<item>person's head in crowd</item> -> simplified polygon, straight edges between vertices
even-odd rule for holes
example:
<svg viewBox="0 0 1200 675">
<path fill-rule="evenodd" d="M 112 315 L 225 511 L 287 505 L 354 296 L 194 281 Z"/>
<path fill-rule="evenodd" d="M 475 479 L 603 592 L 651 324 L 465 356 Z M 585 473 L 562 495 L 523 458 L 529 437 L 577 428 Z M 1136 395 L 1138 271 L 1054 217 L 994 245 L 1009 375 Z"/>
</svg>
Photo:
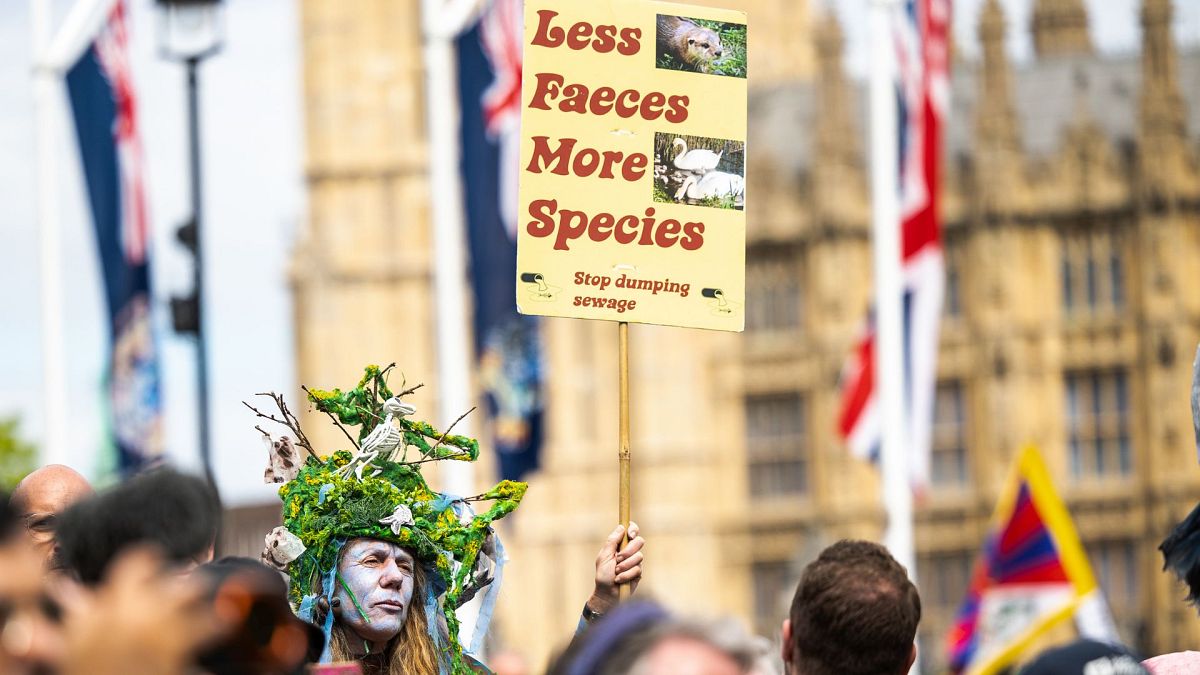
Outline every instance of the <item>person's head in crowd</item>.
<svg viewBox="0 0 1200 675">
<path fill-rule="evenodd" d="M 320 629 L 297 618 L 292 612 L 287 600 L 287 585 L 280 574 L 256 560 L 242 557 L 227 557 L 199 566 L 195 575 L 209 586 L 214 612 L 232 628 L 224 639 L 201 654 L 198 663 L 210 675 L 289 675 L 301 673 L 306 664 L 315 662 L 320 658 L 324 645 L 324 635 Z"/>
<path fill-rule="evenodd" d="M 527 660 L 521 653 L 511 649 L 500 649 L 492 654 L 489 659 L 489 665 L 494 675 L 529 675 L 531 671 Z"/>
<path fill-rule="evenodd" d="M 1102 673 L 1109 675 L 1149 675 L 1149 671 L 1140 664 L 1140 658 L 1123 646 L 1085 639 L 1080 639 L 1066 645 L 1046 649 L 1019 670 L 1019 675 L 1094 675 Z"/>
<path fill-rule="evenodd" d="M 94 494 L 91 486 L 83 476 L 69 467 L 58 464 L 51 464 L 31 472 L 18 483 L 11 496 L 12 507 L 20 519 L 26 533 L 47 566 L 53 566 L 56 549 L 56 528 L 61 514 L 73 504 Z"/>
<path fill-rule="evenodd" d="M 1183 651 L 1160 655 L 1143 661 L 1142 665 L 1153 675 L 1193 675 L 1200 672 L 1200 652 L 1194 651 Z"/>
<path fill-rule="evenodd" d="M 56 608 L 46 595 L 43 581 L 44 561 L 42 554 L 23 534 L 24 526 L 20 514 L 6 497 L 0 500 L 0 580 L 0 674 L 19 675 L 53 672 L 61 655 L 63 638 L 57 622 L 58 616 Z"/>
<path fill-rule="evenodd" d="M 1188 587 L 1187 602 L 1200 609 L 1200 504 L 1198 504 L 1184 520 L 1178 524 L 1159 546 L 1164 562 L 1164 569 L 1171 572 Z"/>
<path fill-rule="evenodd" d="M 203 479 L 167 469 L 156 469 L 132 478 L 70 508 L 61 518 L 59 527 L 60 553 L 62 566 L 85 584 L 93 585 L 102 580 L 109 565 L 124 549 L 140 544 L 152 544 L 159 550 L 167 562 L 185 570 L 211 560 L 220 521 L 221 507 L 215 490 Z"/>
<path fill-rule="evenodd" d="M 646 602 L 631 602 L 619 606 L 578 636 L 547 670 L 550 675 L 745 675 L 752 672 L 764 654 L 764 647 L 749 637 L 736 626 L 725 623 L 706 623 L 675 618 L 658 605 Z"/>
<path fill-rule="evenodd" d="M 804 571 L 794 596 L 789 615 L 782 628 L 782 654 L 786 672 L 795 675 L 901 675 L 908 672 L 916 656 L 915 637 L 921 614 L 919 595 L 903 567 L 879 544 L 865 541 L 843 540 L 827 548 Z"/>
</svg>

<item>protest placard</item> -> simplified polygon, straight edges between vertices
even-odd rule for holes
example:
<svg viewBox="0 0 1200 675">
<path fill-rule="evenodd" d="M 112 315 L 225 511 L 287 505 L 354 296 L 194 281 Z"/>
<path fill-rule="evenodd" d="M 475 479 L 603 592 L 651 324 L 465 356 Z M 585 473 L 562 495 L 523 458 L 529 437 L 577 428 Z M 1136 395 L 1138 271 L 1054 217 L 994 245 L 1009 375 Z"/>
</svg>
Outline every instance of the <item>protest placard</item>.
<svg viewBox="0 0 1200 675">
<path fill-rule="evenodd" d="M 643 0 L 602 0 L 583 2 L 527 0 L 525 12 L 516 295 L 521 313 L 738 331 L 744 327 L 746 76 L 746 16 L 741 12 Z"/>
</svg>

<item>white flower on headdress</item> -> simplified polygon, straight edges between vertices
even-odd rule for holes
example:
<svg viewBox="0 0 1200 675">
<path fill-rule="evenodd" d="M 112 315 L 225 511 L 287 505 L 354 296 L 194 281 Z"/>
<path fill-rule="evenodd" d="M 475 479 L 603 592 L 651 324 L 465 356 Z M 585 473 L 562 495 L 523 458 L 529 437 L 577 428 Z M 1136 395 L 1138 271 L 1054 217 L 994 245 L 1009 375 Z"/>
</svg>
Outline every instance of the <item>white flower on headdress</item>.
<svg viewBox="0 0 1200 675">
<path fill-rule="evenodd" d="M 286 572 L 288 565 L 299 557 L 305 552 L 306 548 L 298 537 L 283 526 L 278 526 L 265 537 L 265 548 L 261 557 L 263 563 L 280 571 Z"/>
<path fill-rule="evenodd" d="M 399 535 L 403 525 L 410 525 L 414 523 L 413 517 L 411 511 L 408 506 L 402 504 L 397 506 L 391 515 L 380 520 L 380 524 L 389 525 L 393 534 Z"/>
<path fill-rule="evenodd" d="M 302 464 L 299 453 L 292 440 L 289 436 L 283 436 L 278 440 L 273 440 L 265 431 L 262 435 L 262 441 L 268 452 L 268 466 L 264 472 L 264 483 L 285 483 L 295 479 L 298 474 Z"/>
</svg>

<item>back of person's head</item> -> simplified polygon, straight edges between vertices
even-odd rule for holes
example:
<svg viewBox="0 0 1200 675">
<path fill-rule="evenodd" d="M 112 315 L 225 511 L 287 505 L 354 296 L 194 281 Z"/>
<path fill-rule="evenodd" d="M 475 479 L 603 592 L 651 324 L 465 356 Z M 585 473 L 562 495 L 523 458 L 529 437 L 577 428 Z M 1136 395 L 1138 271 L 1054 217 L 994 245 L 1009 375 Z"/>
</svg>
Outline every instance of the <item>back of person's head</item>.
<svg viewBox="0 0 1200 675">
<path fill-rule="evenodd" d="M 915 636 L 921 613 L 919 594 L 904 569 L 882 546 L 868 541 L 843 540 L 827 548 L 805 570 L 794 596 L 785 633 L 784 657 L 791 672 L 800 675 L 900 675 L 908 670 L 912 660 Z"/>
<path fill-rule="evenodd" d="M 220 521 L 220 503 L 215 491 L 205 480 L 168 469 L 156 469 L 132 478 L 70 508 L 63 516 L 58 533 L 62 566 L 86 584 L 97 584 L 103 577 L 110 563 L 125 549 L 138 544 L 155 546 L 170 563 L 180 564 L 204 561 L 211 555 Z"/>
<path fill-rule="evenodd" d="M 242 557 L 226 557 L 197 567 L 196 576 L 208 584 L 212 601 L 219 616 L 229 627 L 223 639 L 200 654 L 197 662 L 208 675 L 256 675 L 301 674 L 308 663 L 319 661 L 326 639 L 320 628 L 296 618 L 287 601 L 287 585 L 280 573 L 253 559 Z"/>
<path fill-rule="evenodd" d="M 724 623 L 709 623 L 675 617 L 653 603 L 631 602 L 620 606 L 577 637 L 572 643 L 551 665 L 547 672 L 551 675 L 666 675 L 682 672 L 726 673 L 732 675 L 750 673 L 764 654 L 765 647 L 746 635 L 739 627 Z"/>
</svg>

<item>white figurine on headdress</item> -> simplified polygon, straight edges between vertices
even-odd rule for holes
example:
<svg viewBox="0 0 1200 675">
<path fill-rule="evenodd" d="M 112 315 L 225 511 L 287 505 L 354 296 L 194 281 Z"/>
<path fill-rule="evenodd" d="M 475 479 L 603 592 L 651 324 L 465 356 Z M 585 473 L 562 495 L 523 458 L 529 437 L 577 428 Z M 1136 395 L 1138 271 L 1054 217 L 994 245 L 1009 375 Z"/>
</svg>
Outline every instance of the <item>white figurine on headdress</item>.
<svg viewBox="0 0 1200 675">
<path fill-rule="evenodd" d="M 358 453 L 339 472 L 343 477 L 348 476 L 353 472 L 361 481 L 364 468 L 376 460 L 385 461 L 392 460 L 396 450 L 404 445 L 403 433 L 396 424 L 397 418 L 414 414 L 417 410 L 414 406 L 404 403 L 397 397 L 393 396 L 384 402 L 383 406 L 386 416 L 362 441 Z"/>
<path fill-rule="evenodd" d="M 297 449 L 289 436 L 283 436 L 277 440 L 273 440 L 268 433 L 263 432 L 262 438 L 268 452 L 268 465 L 264 472 L 264 483 L 285 483 L 296 478 L 302 463 Z"/>
</svg>

